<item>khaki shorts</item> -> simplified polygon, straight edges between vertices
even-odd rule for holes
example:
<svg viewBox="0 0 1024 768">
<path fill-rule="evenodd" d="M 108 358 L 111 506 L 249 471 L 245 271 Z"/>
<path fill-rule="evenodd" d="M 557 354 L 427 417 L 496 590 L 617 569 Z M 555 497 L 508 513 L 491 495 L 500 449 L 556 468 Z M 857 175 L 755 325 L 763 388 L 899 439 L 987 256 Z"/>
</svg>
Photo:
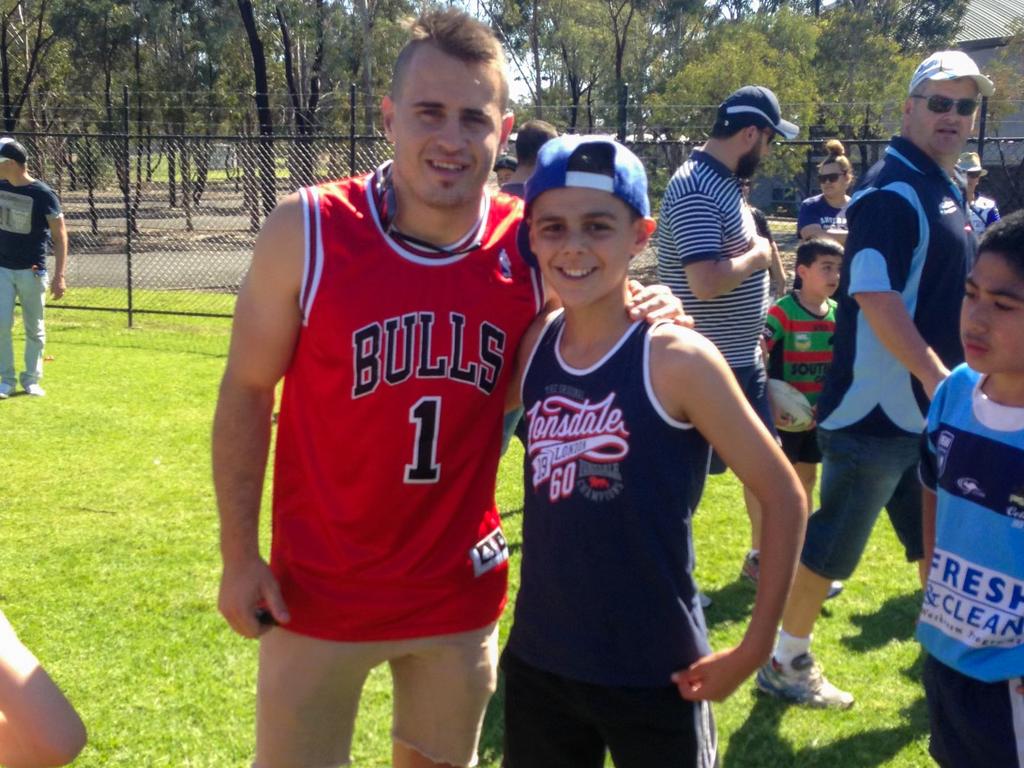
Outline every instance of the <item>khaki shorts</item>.
<svg viewBox="0 0 1024 768">
<path fill-rule="evenodd" d="M 257 701 L 257 741 L 254 768 L 333 768 L 348 764 L 360 692 L 371 669 L 387 661 L 392 671 L 394 705 L 392 738 L 436 762 L 473 767 L 486 706 L 495 689 L 497 676 L 497 624 L 491 624 L 483 628 L 457 634 L 381 642 L 337 642 L 308 637 L 274 627 L 260 641 Z"/>
</svg>

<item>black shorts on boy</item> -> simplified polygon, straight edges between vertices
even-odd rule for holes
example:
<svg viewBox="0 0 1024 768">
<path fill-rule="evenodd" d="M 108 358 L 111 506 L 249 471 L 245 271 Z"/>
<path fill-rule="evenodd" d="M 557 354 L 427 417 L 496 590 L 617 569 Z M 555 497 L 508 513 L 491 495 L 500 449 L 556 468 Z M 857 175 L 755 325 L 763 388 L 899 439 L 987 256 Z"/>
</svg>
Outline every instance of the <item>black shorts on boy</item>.
<svg viewBox="0 0 1024 768">
<path fill-rule="evenodd" d="M 573 680 L 537 669 L 506 650 L 501 661 L 505 682 L 504 768 L 602 768 L 605 763 L 606 746 L 617 768 L 710 768 L 716 764 L 716 735 L 709 703 L 683 700 L 674 684 L 659 688 L 640 688 L 597 685 Z M 672 761 L 667 763 L 665 755 L 673 755 Z"/>
<path fill-rule="evenodd" d="M 818 443 L 817 428 L 815 427 L 809 430 L 794 432 L 779 430 L 778 434 L 781 440 L 781 446 L 784 453 L 791 463 L 819 464 L 822 460 L 822 454 Z"/>
<path fill-rule="evenodd" d="M 929 752 L 941 768 L 963 768 L 971 766 L 1024 766 L 1024 697 L 1014 692 L 1024 681 L 1019 677 L 1008 681 L 986 682 L 967 676 L 942 663 L 929 654 L 925 656 L 923 679 L 928 706 L 931 734 Z"/>
</svg>

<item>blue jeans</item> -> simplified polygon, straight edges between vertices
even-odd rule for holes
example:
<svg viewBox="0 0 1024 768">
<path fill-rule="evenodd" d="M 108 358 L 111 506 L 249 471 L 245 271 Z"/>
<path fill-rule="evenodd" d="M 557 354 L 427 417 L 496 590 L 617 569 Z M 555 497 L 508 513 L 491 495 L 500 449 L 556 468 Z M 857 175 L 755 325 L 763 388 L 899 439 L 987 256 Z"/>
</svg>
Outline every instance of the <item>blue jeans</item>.
<svg viewBox="0 0 1024 768">
<path fill-rule="evenodd" d="M 24 370 L 20 377 L 23 388 L 38 382 L 42 374 L 45 331 L 43 318 L 46 292 L 48 281 L 46 272 L 29 269 L 14 270 L 0 267 L 0 382 L 13 386 L 16 382 L 16 375 L 12 335 L 16 297 L 20 300 L 22 308 L 22 319 L 25 333 Z"/>
<path fill-rule="evenodd" d="M 818 427 L 818 440 L 823 455 L 820 493 L 822 506 L 809 517 L 801 561 L 806 567 L 823 578 L 843 580 L 848 579 L 857 566 L 879 513 L 885 506 L 896 533 L 902 544 L 908 561 L 919 560 L 923 555 L 921 519 L 921 489 L 917 472 L 920 453 L 920 437 L 911 435 L 882 437 L 860 434 L 842 430 L 826 430 Z"/>
</svg>

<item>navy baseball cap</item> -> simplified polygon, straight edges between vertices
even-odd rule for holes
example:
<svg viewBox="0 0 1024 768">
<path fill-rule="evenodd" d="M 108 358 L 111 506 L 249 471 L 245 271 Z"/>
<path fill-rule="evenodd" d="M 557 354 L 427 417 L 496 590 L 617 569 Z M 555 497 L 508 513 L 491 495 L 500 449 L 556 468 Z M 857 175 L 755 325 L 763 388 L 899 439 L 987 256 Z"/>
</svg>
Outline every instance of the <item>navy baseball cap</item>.
<svg viewBox="0 0 1024 768">
<path fill-rule="evenodd" d="M 8 137 L 0 137 L 0 162 L 5 162 L 12 159 L 22 165 L 26 164 L 27 158 L 27 154 L 24 146 L 12 138 Z"/>
<path fill-rule="evenodd" d="M 539 150 L 535 168 L 525 185 L 525 203 L 528 216 L 531 205 L 543 192 L 563 188 L 587 188 L 606 192 L 620 199 L 639 215 L 645 217 L 650 216 L 647 178 L 644 166 L 636 155 L 623 145 L 606 136 L 596 135 L 564 135 L 547 141 Z M 520 252 L 535 264 L 536 260 L 529 246 L 529 228 L 525 217 L 517 235 Z"/>
<path fill-rule="evenodd" d="M 794 139 L 799 133 L 799 126 L 782 119 L 779 103 L 774 93 L 768 88 L 761 86 L 744 86 L 733 93 L 720 104 L 716 117 L 715 126 L 738 129 L 753 125 L 772 129 L 776 133 L 786 139 Z"/>
</svg>

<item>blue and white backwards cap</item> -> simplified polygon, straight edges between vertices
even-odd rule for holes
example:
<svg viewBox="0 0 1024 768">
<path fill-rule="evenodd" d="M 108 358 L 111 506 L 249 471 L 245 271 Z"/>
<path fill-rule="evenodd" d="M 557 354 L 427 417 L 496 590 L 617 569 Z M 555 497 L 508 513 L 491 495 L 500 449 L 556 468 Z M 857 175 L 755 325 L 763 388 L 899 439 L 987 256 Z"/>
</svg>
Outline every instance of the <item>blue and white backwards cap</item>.
<svg viewBox="0 0 1024 768">
<path fill-rule="evenodd" d="M 596 135 L 564 135 L 547 141 L 539 150 L 535 169 L 525 184 L 525 204 L 528 217 L 531 205 L 543 192 L 563 188 L 587 188 L 606 192 L 620 199 L 640 216 L 649 217 L 651 209 L 647 192 L 647 176 L 643 165 L 634 153 L 608 136 Z M 529 228 L 525 217 L 518 230 L 517 241 L 521 254 L 536 265 L 536 259 L 529 246 Z"/>
<path fill-rule="evenodd" d="M 594 189 L 607 192 L 617 197 L 642 216 L 650 216 L 646 172 L 640 160 L 626 147 L 607 136 L 595 135 L 563 135 L 545 143 L 539 151 L 535 168 L 525 185 L 525 202 L 528 211 L 534 200 L 546 191 L 569 187 Z"/>
</svg>

